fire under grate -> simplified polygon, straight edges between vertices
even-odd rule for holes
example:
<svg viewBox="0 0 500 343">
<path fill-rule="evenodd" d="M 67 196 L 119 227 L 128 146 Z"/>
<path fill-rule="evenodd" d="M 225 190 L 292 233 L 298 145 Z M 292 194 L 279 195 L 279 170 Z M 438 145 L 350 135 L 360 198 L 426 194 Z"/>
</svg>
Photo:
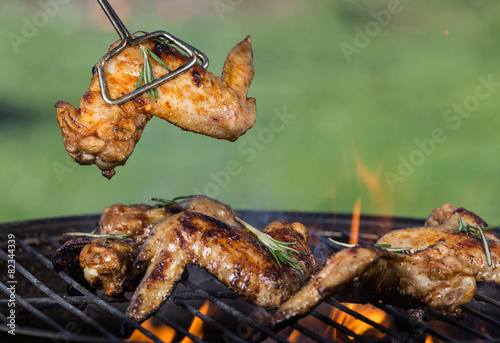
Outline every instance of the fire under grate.
<svg viewBox="0 0 500 343">
<path fill-rule="evenodd" d="M 203 270 L 195 266 L 190 266 L 170 298 L 146 325 L 141 326 L 124 315 L 132 294 L 127 292 L 124 297 L 113 298 L 105 296 L 103 292 L 89 290 L 62 272 L 54 273 L 50 257 L 69 238 L 63 233 L 75 231 L 90 232 L 96 227 L 99 215 L 90 215 L 16 222 L 0 224 L 2 239 L 0 245 L 0 339 L 4 342 L 103 342 L 124 341 L 121 333 L 123 326 L 140 331 L 144 335 L 137 340 L 157 342 L 337 342 L 500 342 L 500 286 L 490 284 L 479 284 L 476 298 L 464 307 L 464 317 L 459 319 L 443 315 L 431 309 L 420 311 L 409 311 L 378 303 L 367 305 L 345 304 L 330 298 L 319 305 L 307 316 L 277 331 L 265 325 L 271 315 L 267 311 L 249 304 Z M 239 211 L 242 219 L 261 229 L 273 220 L 298 221 L 306 225 L 311 233 L 309 244 L 317 258 L 321 260 L 337 251 L 337 246 L 329 241 L 329 237 L 343 241 L 348 241 L 352 216 L 344 214 L 289 212 Z M 390 230 L 423 225 L 423 220 L 372 216 L 360 216 L 359 239 L 360 243 L 372 243 L 379 237 Z"/>
</svg>

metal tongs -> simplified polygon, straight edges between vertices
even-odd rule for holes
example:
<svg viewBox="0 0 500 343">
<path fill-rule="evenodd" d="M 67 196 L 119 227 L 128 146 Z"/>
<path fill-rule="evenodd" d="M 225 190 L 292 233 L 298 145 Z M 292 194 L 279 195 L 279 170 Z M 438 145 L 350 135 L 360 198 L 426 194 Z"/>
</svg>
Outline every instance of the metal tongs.
<svg viewBox="0 0 500 343">
<path fill-rule="evenodd" d="M 100 86 L 102 96 L 105 102 L 111 105 L 120 105 L 130 101 L 144 93 L 149 91 L 168 81 L 191 68 L 196 62 L 199 57 L 202 68 L 207 68 L 209 63 L 208 57 L 197 49 L 177 38 L 165 31 L 156 31 L 136 37 L 130 34 L 128 30 L 110 5 L 107 0 L 97 0 L 103 10 L 122 40 L 114 49 L 110 51 L 100 59 L 97 65 L 97 70 Z M 183 65 L 150 83 L 146 84 L 135 90 L 116 99 L 113 99 L 109 96 L 108 89 L 104 74 L 104 66 L 107 61 L 124 50 L 128 46 L 133 46 L 152 39 L 161 39 L 165 39 L 168 44 L 176 47 L 190 57 L 189 61 Z"/>
</svg>

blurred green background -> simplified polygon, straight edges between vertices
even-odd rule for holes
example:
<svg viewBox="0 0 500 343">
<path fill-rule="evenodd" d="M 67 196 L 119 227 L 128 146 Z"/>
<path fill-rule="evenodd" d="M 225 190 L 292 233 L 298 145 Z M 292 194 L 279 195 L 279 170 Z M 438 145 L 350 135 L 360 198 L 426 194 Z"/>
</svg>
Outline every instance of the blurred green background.
<svg viewBox="0 0 500 343">
<path fill-rule="evenodd" d="M 92 67 L 118 37 L 94 0 L 1 1 L 0 107 L 0 222 L 98 212 L 112 203 L 142 203 L 153 197 L 170 198 L 199 192 L 219 199 L 238 209 L 351 212 L 355 203 L 360 200 L 362 213 L 418 217 L 426 217 L 430 210 L 447 202 L 473 210 L 492 224 L 500 224 L 500 165 L 498 137 L 500 98 L 500 3 L 496 1 L 348 1 L 243 1 L 239 0 L 139 1 L 110 1 L 131 32 L 167 30 L 210 56 L 210 71 L 219 76 L 228 51 L 248 34 L 252 37 L 256 74 L 248 95 L 257 99 L 257 125 L 233 144 L 184 131 L 162 120 L 153 117 L 125 167 L 118 167 L 116 176 L 110 181 L 104 178 L 96 166 L 79 166 L 65 153 L 53 103 L 61 99 L 78 107 L 80 97 L 89 85 Z M 271 124 L 282 117 L 279 128 Z"/>
</svg>

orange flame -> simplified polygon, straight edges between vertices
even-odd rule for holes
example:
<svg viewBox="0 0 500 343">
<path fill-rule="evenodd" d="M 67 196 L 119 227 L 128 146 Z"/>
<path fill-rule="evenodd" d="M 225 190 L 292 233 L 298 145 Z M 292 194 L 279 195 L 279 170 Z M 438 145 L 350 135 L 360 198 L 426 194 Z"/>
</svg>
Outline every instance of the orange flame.
<svg viewBox="0 0 500 343">
<path fill-rule="evenodd" d="M 351 225 L 351 230 L 349 240 L 349 244 L 357 244 L 358 242 L 359 230 L 360 217 L 361 209 L 361 198 L 358 198 L 355 203 L 354 205 L 352 218 Z"/>
<path fill-rule="evenodd" d="M 165 342 L 170 342 L 174 337 L 176 333 L 176 330 L 168 326 L 158 319 L 154 317 L 150 317 L 149 319 L 144 322 L 141 326 L 146 329 Z M 138 330 L 135 330 L 129 339 L 125 341 L 132 342 L 154 342 L 151 339 Z"/>
<path fill-rule="evenodd" d="M 355 318 L 339 310 L 338 310 L 333 314 L 332 319 L 346 327 L 357 334 L 372 338 L 381 338 L 385 337 L 385 334 L 379 331 L 369 324 Z M 392 319 L 386 312 L 375 307 L 369 304 L 346 304 L 344 305 L 368 318 L 373 321 L 386 327 L 390 327 L 393 324 Z"/>
<path fill-rule="evenodd" d="M 174 338 L 176 334 L 176 330 L 170 327 L 155 317 L 151 317 L 141 325 L 143 327 L 165 342 L 171 342 Z M 195 317 L 190 325 L 189 332 L 199 339 L 203 339 L 203 320 L 198 317 Z M 148 337 L 138 330 L 135 330 L 129 339 L 125 340 L 128 342 L 152 342 L 152 340 Z M 205 315 L 207 314 L 211 303 L 207 300 L 202 306 L 199 311 Z M 189 337 L 185 337 L 180 343 L 192 343 L 193 341 Z"/>
<path fill-rule="evenodd" d="M 289 341 L 293 343 L 298 342 L 302 339 L 302 335 L 299 330 L 294 330 L 290 336 L 288 338 Z"/>
<path fill-rule="evenodd" d="M 382 188 L 381 177 L 381 173 L 382 169 L 380 165 L 374 171 L 370 171 L 361 160 L 359 156 L 353 142 L 353 151 L 356 162 L 356 174 L 359 182 L 361 182 L 368 187 L 368 191 L 374 205 L 381 213 L 386 215 L 391 214 L 392 208 L 392 201 L 388 196 L 389 192 L 388 192 Z"/>
<path fill-rule="evenodd" d="M 352 153 L 343 152 L 343 168 L 339 174 L 339 179 L 330 184 L 326 187 L 326 191 L 329 195 L 332 201 L 332 208 L 335 213 L 336 209 L 336 196 L 339 192 L 339 184 L 343 185 L 348 187 L 348 193 L 352 193 L 356 191 L 351 182 L 353 178 L 356 178 L 359 189 L 359 196 L 367 194 L 369 201 L 368 206 L 364 207 L 374 214 L 389 215 L 393 214 L 393 201 L 392 194 L 383 179 L 382 170 L 382 162 L 374 167 L 369 167 L 361 158 L 353 140 L 351 143 Z M 354 168 L 352 165 L 354 162 Z"/>
<path fill-rule="evenodd" d="M 189 333 L 193 334 L 196 338 L 202 339 L 203 337 L 203 320 L 198 317 L 195 317 L 192 322 L 189 331 Z M 202 306 L 199 311 L 203 314 L 206 315 L 210 306 L 210 302 L 207 300 Z M 193 341 L 189 337 L 185 337 L 181 342 L 182 343 L 192 343 Z"/>
</svg>

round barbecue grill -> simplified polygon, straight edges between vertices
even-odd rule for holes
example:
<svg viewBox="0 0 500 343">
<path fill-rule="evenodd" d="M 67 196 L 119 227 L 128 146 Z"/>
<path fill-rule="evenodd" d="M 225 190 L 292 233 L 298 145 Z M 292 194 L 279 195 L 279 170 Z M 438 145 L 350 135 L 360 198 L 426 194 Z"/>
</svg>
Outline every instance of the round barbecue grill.
<svg viewBox="0 0 500 343">
<path fill-rule="evenodd" d="M 69 238 L 63 233 L 76 231 L 91 232 L 95 228 L 100 215 L 89 215 L 14 222 L 0 225 L 1 238 L 0 263 L 2 272 L 0 276 L 0 338 L 2 342 L 100 342 L 123 341 L 122 331 L 124 327 L 139 330 L 147 341 L 200 342 L 436 342 L 500 342 L 500 286 L 480 283 L 474 300 L 464 307 L 464 318 L 451 318 L 430 309 L 410 311 L 378 303 L 371 304 L 369 312 L 362 306 L 354 307 L 329 298 L 314 309 L 309 315 L 278 330 L 266 326 L 269 313 L 242 300 L 233 292 L 200 268 L 191 265 L 168 300 L 159 310 L 148 325 L 141 326 L 127 318 L 124 314 L 132 295 L 127 292 L 124 297 L 112 298 L 78 283 L 63 272 L 54 273 L 50 257 Z M 310 230 L 310 245 L 313 252 L 320 260 L 336 252 L 339 247 L 332 243 L 328 238 L 346 242 L 349 238 L 352 215 L 346 214 L 263 211 L 238 211 L 244 220 L 257 227 L 264 227 L 272 220 L 296 221 L 304 223 Z M 383 234 L 394 229 L 421 226 L 424 221 L 420 219 L 361 215 L 359 222 L 359 243 L 372 243 Z M 375 318 L 372 309 L 386 317 L 383 322 Z M 352 325 L 366 327 L 362 333 Z M 195 323 L 202 329 L 193 330 Z"/>
</svg>

